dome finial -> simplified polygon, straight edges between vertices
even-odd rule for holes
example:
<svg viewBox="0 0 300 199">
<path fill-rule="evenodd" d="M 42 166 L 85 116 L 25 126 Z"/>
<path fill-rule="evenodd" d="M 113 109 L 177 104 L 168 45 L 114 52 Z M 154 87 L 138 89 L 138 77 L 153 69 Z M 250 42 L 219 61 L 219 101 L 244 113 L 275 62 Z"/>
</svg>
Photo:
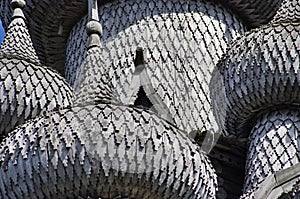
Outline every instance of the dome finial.
<svg viewBox="0 0 300 199">
<path fill-rule="evenodd" d="M 25 18 L 24 14 L 22 10 L 25 6 L 26 4 L 24 0 L 12 0 L 11 5 L 13 9 L 13 14 L 11 23 L 9 24 L 7 33 L 5 38 L 2 44 L 0 52 L 0 55 L 4 56 L 15 57 L 22 60 L 27 60 L 34 63 L 40 63 L 33 45 L 27 26 L 25 22 Z"/>
<path fill-rule="evenodd" d="M 78 91 L 77 95 L 77 99 L 75 100 L 75 104 L 86 104 L 109 103 L 118 103 L 118 101 L 114 95 L 111 79 L 109 75 L 109 69 L 106 62 L 102 58 L 102 51 L 100 48 L 101 44 L 100 39 L 102 32 L 101 24 L 99 22 L 97 0 L 89 0 L 89 7 L 88 13 L 89 21 L 86 27 L 87 33 L 89 36 L 89 44 L 87 53 L 85 59 L 81 68 L 82 70 L 78 72 L 74 88 Z"/>
<path fill-rule="evenodd" d="M 25 20 L 25 18 L 24 14 L 22 10 L 26 5 L 26 2 L 23 0 L 12 0 L 11 2 L 11 6 L 13 9 L 13 14 L 12 19 L 21 18 Z"/>
<path fill-rule="evenodd" d="M 26 5 L 26 4 L 25 0 L 12 0 L 11 3 L 12 8 L 14 9 L 19 8 L 23 9 Z"/>
<path fill-rule="evenodd" d="M 89 35 L 90 38 L 89 45 L 88 49 L 89 48 L 96 46 L 100 46 L 100 38 L 102 34 L 102 29 L 101 25 L 99 21 L 98 13 L 98 9 L 97 0 L 89 0 L 89 5 L 88 9 L 89 21 L 87 24 L 86 29 L 88 35 Z"/>
</svg>

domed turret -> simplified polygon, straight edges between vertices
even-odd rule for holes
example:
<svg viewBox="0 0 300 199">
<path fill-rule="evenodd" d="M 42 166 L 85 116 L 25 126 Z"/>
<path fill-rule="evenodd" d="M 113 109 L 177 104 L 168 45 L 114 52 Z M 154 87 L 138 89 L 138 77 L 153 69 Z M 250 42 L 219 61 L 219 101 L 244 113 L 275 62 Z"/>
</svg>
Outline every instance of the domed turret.
<svg viewBox="0 0 300 199">
<path fill-rule="evenodd" d="M 151 112 L 144 109 L 130 107 L 118 104 L 117 99 L 110 105 L 110 99 L 115 97 L 111 94 L 112 88 L 104 86 L 102 80 L 96 81 L 95 85 L 87 86 L 91 75 L 101 78 L 108 72 L 107 65 L 102 65 L 99 42 L 100 33 L 98 29 L 93 32 L 89 31 L 90 37 L 89 49 L 84 62 L 84 72 L 81 87 L 77 94 L 78 106 L 49 113 L 29 122 L 17 129 L 1 144 L 0 151 L 0 194 L 3 198 L 9 197 L 20 198 L 26 197 L 33 198 L 51 198 L 55 197 L 62 198 L 114 198 L 118 197 L 125 198 L 215 198 L 217 189 L 216 175 L 208 158 L 201 152 L 199 147 L 184 133 L 168 122 Z M 96 0 L 89 0 L 90 21 L 97 22 L 92 13 L 98 13 Z M 97 100 L 91 103 L 94 96 Z M 94 74 L 89 70 L 96 70 Z M 99 93 L 99 88 L 104 89 Z"/>
<path fill-rule="evenodd" d="M 25 22 L 25 17 L 22 10 L 25 6 L 25 1 L 12 0 L 11 2 L 11 6 L 13 9 L 12 21 L 8 27 L 6 36 L 1 46 L 1 54 L 7 57 L 18 57 L 19 60 L 27 60 L 35 64 L 39 64 L 40 62 L 37 56 L 32 43 L 27 26 Z"/>
<path fill-rule="evenodd" d="M 149 100 L 148 107 L 158 110 L 164 110 L 164 114 L 157 111 L 161 117 L 166 118 L 188 134 L 194 131 L 199 131 L 203 132 L 217 129 L 211 109 L 208 84 L 214 67 L 232 40 L 244 32 L 244 27 L 240 20 L 231 12 L 218 3 L 207 2 L 202 0 L 186 2 L 185 1 L 151 0 L 133 2 L 117 0 L 117 1 L 100 6 L 100 20 L 103 26 L 103 33 L 101 53 L 103 61 L 109 68 L 109 72 L 116 95 L 123 104 L 137 105 L 141 98 Z M 84 26 L 87 22 L 87 15 L 74 26 L 70 34 L 67 46 L 66 77 L 71 84 L 76 84 L 80 77 L 82 58 L 86 51 L 88 44 L 87 36 L 84 32 Z M 144 61 L 139 66 L 135 63 L 137 48 L 142 48 Z M 140 12 L 141 7 L 144 11 Z"/>
<path fill-rule="evenodd" d="M 214 72 L 215 77 L 211 84 L 214 91 L 212 97 L 215 101 L 216 112 L 224 111 L 224 124 L 226 127 L 226 134 L 231 134 L 240 136 L 242 132 L 247 132 L 246 124 L 252 121 L 260 113 L 270 109 L 277 109 L 283 106 L 289 106 L 295 104 L 299 104 L 300 100 L 298 93 L 300 88 L 299 67 L 299 46 L 295 44 L 300 43 L 300 39 L 298 31 L 299 27 L 299 20 L 291 20 L 282 15 L 283 7 L 274 20 L 269 24 L 261 28 L 250 31 L 233 43 Z M 225 87 L 224 93 L 219 90 L 215 88 L 216 83 Z M 222 106 L 218 106 L 225 101 L 228 102 L 224 110 L 216 110 Z M 297 16 L 297 5 L 293 16 Z M 224 97 L 218 97 L 221 93 Z M 223 99 L 224 101 L 217 101 Z"/>
<path fill-rule="evenodd" d="M 111 41 L 105 46 L 109 49 L 116 49 L 116 52 L 106 53 L 109 58 L 115 57 L 114 63 L 109 63 L 115 66 L 114 71 L 113 84 L 117 87 L 116 91 L 121 98 L 122 102 L 127 103 L 124 98 L 138 99 L 138 92 L 141 88 L 136 88 L 135 96 L 125 96 L 129 93 L 123 86 L 131 87 L 131 77 L 135 70 L 133 63 L 136 47 L 143 47 L 148 55 L 146 59 L 146 69 L 156 92 L 169 111 L 176 125 L 188 132 L 196 130 L 204 131 L 211 130 L 215 124 L 210 107 L 208 83 L 214 66 L 227 47 L 231 40 L 242 33 L 244 29 L 240 23 L 244 22 L 245 26 L 256 27 L 269 21 L 279 6 L 281 0 L 256 0 L 200 1 L 171 1 L 161 0 L 159 1 L 139 1 L 135 2 L 117 1 L 101 2 L 101 7 L 104 18 L 103 26 L 105 30 L 104 40 Z M 84 15 L 85 4 L 83 0 L 63 1 L 55 1 L 51 0 L 45 1 L 29 0 L 30 6 L 27 13 L 31 20 L 31 28 L 35 44 L 38 48 L 39 56 L 48 66 L 57 67 L 63 72 L 66 58 L 66 77 L 72 86 L 86 51 L 86 35 L 84 30 L 85 18 L 74 27 L 74 23 L 79 21 Z M 5 9 L 8 0 L 2 0 L 0 8 Z M 7 21 L 7 15 L 3 16 L 4 21 Z M 67 45 L 68 35 L 70 40 Z M 144 44 L 145 40 L 150 45 Z M 110 20 L 114 17 L 118 20 Z M 129 103 L 134 104 L 135 100 Z M 187 78 L 190 82 L 186 82 Z"/>
<path fill-rule="evenodd" d="M 28 5 L 25 11 L 27 17 L 30 18 L 30 31 L 32 34 L 35 46 L 38 51 L 39 58 L 42 60 L 43 64 L 53 67 L 61 72 L 63 72 L 66 57 L 64 53 L 66 49 L 66 44 L 68 36 L 73 26 L 75 21 L 79 21 L 85 14 L 86 2 L 81 0 L 64 1 L 58 0 L 49 0 L 45 1 L 35 0 L 27 0 Z M 252 28 L 257 27 L 270 21 L 279 7 L 282 0 L 220 0 L 216 1 L 206 0 L 212 2 L 219 2 L 229 10 L 233 11 L 244 23 L 247 26 Z M 2 0 L 0 3 L 0 13 L 2 13 L 0 17 L 5 27 L 6 28 L 10 21 L 11 14 L 9 4 L 11 0 Z M 116 2 L 111 0 L 109 1 L 101 1 L 100 4 L 113 4 Z M 193 1 L 180 1 L 184 3 L 190 3 Z M 77 53 L 83 49 L 77 49 L 78 51 L 73 53 Z M 138 13 L 142 14 L 143 12 Z"/>
<path fill-rule="evenodd" d="M 44 67 L 41 65 L 33 47 L 27 27 L 24 20 L 22 9 L 25 5 L 25 1 L 21 0 L 12 0 L 12 6 L 14 10 L 11 23 L 8 28 L 7 33 L 0 50 L 0 124 L 0 137 L 4 136 L 11 130 L 18 125 L 23 124 L 27 120 L 48 111 L 63 107 L 70 106 L 73 95 L 72 90 L 64 80 L 64 79 L 57 74 L 51 69 Z"/>
<path fill-rule="evenodd" d="M 132 198 L 215 198 L 217 184 L 215 172 L 208 158 L 201 152 L 199 147 L 187 137 L 184 133 L 155 115 L 147 111 L 121 106 L 99 104 L 86 106 L 79 108 L 66 109 L 32 121 L 14 131 L 10 137 L 4 141 L 0 149 L 0 196 L 4 198 L 8 197 L 25 198 L 45 197 L 72 198 L 82 197 L 103 198 L 127 197 Z"/>
<path fill-rule="evenodd" d="M 300 29 L 300 4 L 299 0 L 286 0 L 272 22 L 269 24 L 258 29 L 253 30 L 238 39 L 232 44 L 214 72 L 214 77 L 211 83 L 212 97 L 214 101 L 215 114 L 219 116 L 219 123 L 223 127 L 225 135 L 231 135 L 239 137 L 247 137 L 250 131 L 248 156 L 246 170 L 246 175 L 245 192 L 251 192 L 268 176 L 277 171 L 291 166 L 300 161 L 298 155 L 299 149 L 298 143 L 299 141 L 298 135 L 300 127 L 299 121 L 300 99 L 300 78 L 299 74 L 300 56 L 300 37 L 299 33 Z"/>
</svg>

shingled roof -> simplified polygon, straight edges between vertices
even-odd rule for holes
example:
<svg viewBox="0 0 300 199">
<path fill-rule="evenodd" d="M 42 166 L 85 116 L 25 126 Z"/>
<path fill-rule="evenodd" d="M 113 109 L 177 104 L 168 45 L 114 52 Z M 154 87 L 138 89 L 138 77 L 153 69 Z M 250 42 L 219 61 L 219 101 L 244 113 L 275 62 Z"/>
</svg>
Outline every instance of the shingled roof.
<svg viewBox="0 0 300 199">
<path fill-rule="evenodd" d="M 27 16 L 29 20 L 29 27 L 32 38 L 39 57 L 42 62 L 43 63 L 54 68 L 64 74 L 65 54 L 65 48 L 68 36 L 71 29 L 86 13 L 87 11 L 87 1 L 83 0 L 67 0 L 63 1 L 59 0 L 27 0 L 27 7 L 25 10 L 25 16 Z M 270 21 L 275 14 L 277 9 L 278 9 L 282 0 L 213 0 L 219 2 L 239 16 L 249 28 L 257 27 Z M 0 16 L 4 27 L 6 29 L 9 23 L 11 15 L 9 4 L 11 0 L 4 0 L 0 2 L 0 13 L 4 13 Z M 109 2 L 108 0 L 99 2 L 102 4 Z"/>
</svg>

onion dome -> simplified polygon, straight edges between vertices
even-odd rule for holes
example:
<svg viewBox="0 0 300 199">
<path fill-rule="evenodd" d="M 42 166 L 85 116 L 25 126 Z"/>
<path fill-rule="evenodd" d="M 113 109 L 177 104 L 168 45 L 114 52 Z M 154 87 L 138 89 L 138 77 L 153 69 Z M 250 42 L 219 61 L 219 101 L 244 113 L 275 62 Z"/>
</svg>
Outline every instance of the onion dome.
<svg viewBox="0 0 300 199">
<path fill-rule="evenodd" d="M 12 0 L 11 3 L 11 7 L 14 9 L 13 12 L 12 20 L 8 28 L 6 36 L 1 46 L 1 55 L 8 58 L 13 57 L 17 57 L 21 60 L 24 60 L 32 62 L 35 64 L 39 64 L 40 62 L 37 56 L 30 37 L 29 32 L 25 23 L 25 18 L 22 10 L 25 6 L 25 1 L 23 0 L 17 1 L 19 0 Z"/>
<path fill-rule="evenodd" d="M 199 147 L 184 133 L 169 123 L 147 110 L 118 105 L 114 105 L 106 103 L 90 104 L 90 99 L 86 97 L 79 91 L 78 99 L 83 96 L 82 105 L 75 107 L 56 111 L 32 120 L 15 130 L 0 146 L 0 195 L 4 198 L 10 197 L 15 198 L 89 198 L 156 198 L 215 198 L 217 183 L 215 172 L 208 158 L 201 152 Z M 87 57 L 90 61 L 84 63 L 93 65 L 96 71 L 102 71 L 97 67 L 103 67 L 92 54 L 99 46 L 99 29 L 90 32 L 90 27 L 100 27 L 92 16 L 87 29 L 90 35 L 90 42 Z M 95 13 L 97 7 L 96 0 L 90 2 L 90 13 Z M 87 74 L 84 78 L 90 78 Z M 85 68 L 91 67 L 86 64 Z M 92 22 L 94 26 L 89 26 Z"/>
<path fill-rule="evenodd" d="M 267 198 L 253 196 L 261 189 L 269 184 L 268 177 L 283 169 L 287 169 L 299 163 L 299 122 L 300 98 L 299 94 L 300 90 L 299 68 L 300 50 L 300 34 L 299 36 L 300 25 L 299 14 L 300 8 L 299 0 L 285 0 L 277 15 L 271 23 L 258 29 L 251 31 L 235 41 L 218 65 L 211 83 L 212 97 L 214 100 L 215 114 L 219 116 L 219 123 L 223 126 L 225 135 L 231 135 L 241 137 L 248 137 L 249 148 L 248 149 L 246 165 L 246 174 L 244 188 L 244 198 Z"/>
<path fill-rule="evenodd" d="M 263 183 L 270 175 L 282 170 L 290 168 L 300 162 L 299 151 L 299 140 L 300 122 L 299 124 L 300 116 L 299 109 L 289 109 L 269 111 L 258 119 L 249 136 L 249 144 L 246 165 L 246 177 L 244 185 L 244 193 L 251 195 L 257 188 L 264 187 Z M 265 197 L 253 197 L 256 198 L 267 198 Z M 277 175 L 276 180 L 279 180 Z"/>
<path fill-rule="evenodd" d="M 49 111 L 62 107 L 70 106 L 73 95 L 72 90 L 64 80 L 62 77 L 61 77 L 51 69 L 41 66 L 32 44 L 28 30 L 24 20 L 25 19 L 21 9 L 25 6 L 25 1 L 21 0 L 12 0 L 12 6 L 14 9 L 14 13 L 5 38 L 0 50 L 0 127 L 0 136 L 3 137 L 11 130 L 18 125 L 23 124 L 25 120 L 27 120 L 43 113 Z"/>
<path fill-rule="evenodd" d="M 65 60 L 67 57 L 65 54 L 67 40 L 69 33 L 73 27 L 75 22 L 78 22 L 86 13 L 87 4 L 86 1 L 78 0 L 67 1 L 55 0 L 39 1 L 41 0 L 27 0 L 28 7 L 25 10 L 25 14 L 30 21 L 30 32 L 32 33 L 32 37 L 40 59 L 41 59 L 42 63 L 52 67 L 63 73 L 64 69 Z M 249 27 L 257 27 L 271 20 L 280 4 L 281 0 L 219 0 L 217 1 L 207 0 L 207 2 L 219 2 L 229 10 L 234 12 Z M 10 21 L 11 13 L 9 6 L 10 0 L 1 0 L 0 5 L 0 16 L 4 26 L 6 28 Z M 116 2 L 111 0 L 109 1 L 101 1 L 102 4 L 113 4 Z M 125 20 L 129 20 L 130 13 Z M 160 6 L 154 2 L 155 7 Z M 186 4 L 186 1 L 181 1 L 185 4 Z M 139 1 L 134 2 L 139 4 Z M 127 13 L 130 10 L 126 10 Z"/>
<path fill-rule="evenodd" d="M 83 107 L 62 110 L 45 117 L 39 118 L 24 125 L 13 132 L 11 136 L 2 143 L 0 150 L 0 197 L 5 198 L 79 198 L 114 198 L 118 197 L 131 198 L 215 198 L 217 184 L 214 170 L 208 158 L 201 152 L 199 147 L 187 137 L 184 133 L 155 115 L 146 111 L 123 106 L 107 105 L 91 105 Z"/>
<path fill-rule="evenodd" d="M 123 104 L 140 105 L 140 99 L 150 102 L 142 106 L 150 109 L 163 110 L 163 112 L 156 111 L 160 116 L 175 124 L 178 128 L 183 129 L 188 133 L 198 130 L 204 132 L 217 127 L 211 108 L 211 104 L 209 96 L 209 83 L 213 69 L 231 41 L 244 32 L 244 27 L 238 18 L 220 4 L 206 2 L 202 0 L 198 1 L 191 1 L 187 4 L 183 1 L 150 0 L 134 2 L 119 0 L 99 7 L 100 20 L 103 27 L 103 33 L 101 53 L 101 58 L 108 68 L 116 96 Z M 82 59 L 87 51 L 88 39 L 84 27 L 88 20 L 86 15 L 80 22 L 76 24 L 70 34 L 67 49 L 67 57 L 66 66 L 67 78 L 71 85 L 81 81 Z M 139 57 L 144 60 L 140 64 L 135 60 Z M 140 12 L 141 7 L 144 11 Z"/>
<path fill-rule="evenodd" d="M 211 83 L 212 97 L 214 104 L 216 115 L 220 115 L 219 121 L 224 128 L 226 135 L 247 136 L 252 124 L 260 115 L 269 110 L 283 109 L 285 107 L 299 107 L 300 99 L 300 79 L 299 74 L 300 44 L 300 37 L 299 33 L 300 27 L 299 15 L 300 11 L 299 6 L 299 1 L 294 0 L 285 2 L 273 21 L 269 24 L 258 29 L 253 30 L 238 39 L 231 45 L 214 72 L 214 77 Z"/>
<path fill-rule="evenodd" d="M 106 67 L 95 67 L 96 65 L 105 66 L 105 64 L 101 56 L 99 47 L 95 47 L 88 51 L 83 64 L 84 68 L 79 73 L 80 75 L 77 82 L 75 86 L 75 91 L 78 91 L 76 95 L 77 96 L 75 101 L 77 105 L 82 104 L 89 104 L 106 103 L 110 103 L 116 100 L 114 96 L 113 97 L 113 92 L 111 88 L 111 79 L 108 74 L 104 71 Z"/>
</svg>

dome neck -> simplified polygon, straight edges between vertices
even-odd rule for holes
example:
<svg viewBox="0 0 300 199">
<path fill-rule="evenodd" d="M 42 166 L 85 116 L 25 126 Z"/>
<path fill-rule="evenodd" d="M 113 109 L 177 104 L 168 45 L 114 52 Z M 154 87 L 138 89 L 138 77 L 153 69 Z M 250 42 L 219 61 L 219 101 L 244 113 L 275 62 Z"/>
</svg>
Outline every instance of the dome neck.
<svg viewBox="0 0 300 199">
<path fill-rule="evenodd" d="M 293 22 L 300 21 L 300 0 L 284 0 L 282 3 L 280 8 L 274 18 L 272 22 L 275 23 L 280 23 L 284 21 L 291 22 Z"/>
<path fill-rule="evenodd" d="M 107 65 L 102 58 L 101 53 L 102 52 L 100 39 L 102 32 L 101 24 L 99 23 L 98 12 L 97 0 L 89 0 L 88 12 L 89 17 L 89 21 L 86 27 L 87 33 L 89 37 L 89 44 L 88 49 L 82 68 L 77 77 L 77 84 L 75 84 L 75 89 L 78 90 L 77 96 L 75 104 L 87 104 L 110 103 L 118 103 L 114 96 L 110 77 L 109 76 L 109 72 L 106 66 Z"/>
<path fill-rule="evenodd" d="M 86 30 L 89 37 L 89 44 L 88 49 L 95 47 L 100 47 L 100 39 L 102 35 L 102 27 L 99 21 L 98 10 L 97 0 L 89 0 L 88 5 L 88 11 L 89 21 L 86 26 Z"/>
<path fill-rule="evenodd" d="M 12 20 L 9 26 L 4 40 L 0 49 L 0 54 L 1 54 L 6 57 L 11 57 L 23 60 L 27 60 L 36 64 L 39 64 L 40 62 L 37 55 L 35 50 L 30 36 L 29 31 L 25 22 L 25 17 L 22 9 L 25 7 L 25 1 L 23 0 L 14 0 L 10 3 L 13 9 L 13 13 Z"/>
</svg>

